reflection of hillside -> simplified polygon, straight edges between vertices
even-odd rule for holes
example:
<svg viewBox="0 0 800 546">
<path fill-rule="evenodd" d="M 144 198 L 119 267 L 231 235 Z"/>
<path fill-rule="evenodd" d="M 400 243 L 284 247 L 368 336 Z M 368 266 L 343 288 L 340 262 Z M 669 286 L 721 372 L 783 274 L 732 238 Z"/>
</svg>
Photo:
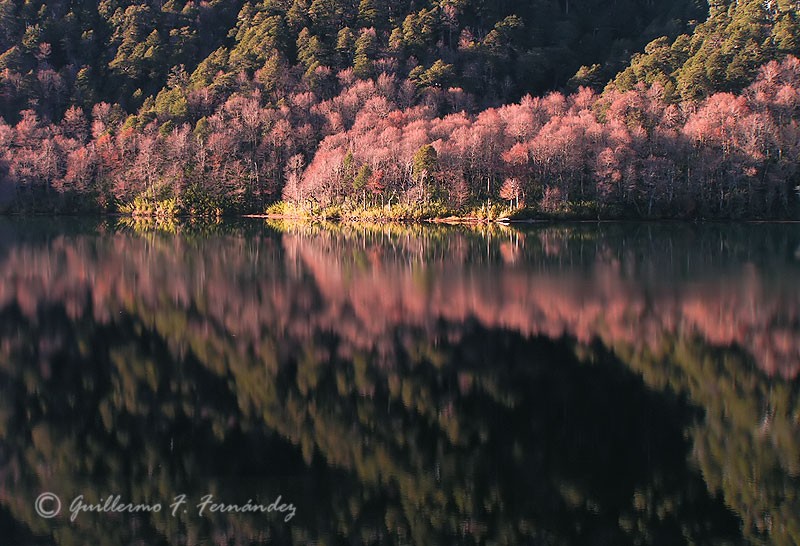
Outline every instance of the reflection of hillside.
<svg viewBox="0 0 800 546">
<path fill-rule="evenodd" d="M 635 468 L 643 446 L 666 445 L 681 436 L 665 419 L 662 436 L 651 436 L 652 421 L 619 421 L 630 415 L 680 412 L 645 394 L 616 365 L 610 349 L 651 386 L 688 395 L 707 415 L 691 427 L 694 457 L 711 491 L 720 492 L 752 532 L 789 542 L 797 537 L 796 500 L 799 419 L 796 382 L 772 379 L 763 371 L 791 377 L 798 372 L 798 296 L 786 250 L 796 246 L 779 228 L 731 235 L 721 230 L 546 229 L 528 232 L 344 227 L 312 233 L 293 227 L 284 233 L 224 231 L 208 238 L 129 233 L 29 236 L 24 244 L 0 242 L 0 390 L 14 393 L 14 403 L 0 406 L 0 445 L 16 454 L 0 483 L 0 503 L 41 531 L 48 528 L 31 514 L 31 498 L 17 494 L 22 487 L 32 496 L 50 471 L 65 476 L 90 444 L 86 465 L 119 456 L 115 471 L 120 487 L 131 487 L 130 463 L 144 476 L 166 458 L 165 439 L 183 427 L 209 446 L 230 446 L 232 436 L 275 431 L 290 442 L 310 465 L 323 461 L 350 477 L 346 485 L 332 487 L 331 511 L 303 524 L 309 530 L 328 529 L 331 534 L 386 533 L 391 527 L 424 544 L 469 529 L 469 535 L 514 541 L 544 536 L 580 544 L 573 523 L 626 539 L 671 536 L 670 525 L 690 524 L 691 536 L 703 543 L 727 535 L 724 529 L 700 531 L 717 508 L 694 473 L 682 466 L 682 443 L 635 474 L 616 499 L 609 484 L 590 480 L 620 456 L 624 467 Z M 190 468 L 206 468 L 210 461 L 190 458 L 156 472 L 151 486 L 167 495 L 191 482 Z M 560 439 L 549 408 L 578 406 L 560 426 L 576 436 Z M 509 454 L 507 474 L 478 478 L 499 454 Z M 580 453 L 603 454 L 597 467 L 587 467 Z M 541 460 L 563 458 L 563 453 L 578 454 L 559 467 Z M 96 364 L 73 377 L 68 371 L 86 361 Z M 80 424 L 84 414 L 101 415 L 95 424 Z M 160 522 L 157 532 L 170 536 L 169 522 Z M 654 471 L 674 481 L 646 477 Z"/>
<path fill-rule="evenodd" d="M 640 256 L 641 236 L 620 237 L 618 231 L 589 237 L 581 232 L 545 230 L 523 233 L 497 232 L 486 238 L 469 232 L 432 239 L 418 233 L 362 233 L 355 229 L 346 238 L 326 232 L 311 236 L 288 232 L 282 240 L 271 235 L 245 239 L 234 234 L 195 243 L 181 238 L 128 236 L 56 238 L 47 245 L 12 247 L 0 264 L 0 305 L 14 297 L 24 314 L 32 316 L 39 301 L 62 302 L 73 317 L 90 305 L 93 317 L 103 320 L 116 305 L 130 309 L 134 302 L 154 311 L 165 299 L 181 307 L 197 305 L 196 312 L 186 316 L 187 326 L 202 332 L 212 327 L 237 336 L 237 344 L 257 347 L 262 328 L 276 328 L 293 339 L 301 339 L 313 332 L 336 331 L 349 348 L 365 349 L 388 342 L 397 324 L 432 329 L 439 319 L 455 323 L 475 319 L 486 327 L 508 328 L 526 335 L 571 336 L 586 343 L 597 337 L 610 347 L 621 343 L 655 350 L 668 337 L 699 337 L 714 346 L 740 346 L 764 372 L 793 377 L 800 371 L 800 290 L 795 289 L 800 267 L 780 262 L 791 243 L 777 244 L 772 255 L 752 256 L 753 249 L 729 253 L 716 263 L 707 257 L 710 244 L 736 245 L 715 232 L 706 239 L 679 232 L 674 240 L 660 232 L 661 240 L 651 244 L 655 252 L 669 242 L 670 262 L 662 255 Z M 766 258 L 778 263 L 752 264 Z"/>
<path fill-rule="evenodd" d="M 235 347 L 260 353 L 263 329 L 279 332 L 290 346 L 317 332 L 335 331 L 344 341 L 340 350 L 391 349 L 393 332 L 398 325 L 413 326 L 431 334 L 440 319 L 456 324 L 472 319 L 490 328 L 506 328 L 526 335 L 571 336 L 585 343 L 597 338 L 608 346 L 623 344 L 655 351 L 668 338 L 698 337 L 713 346 L 742 348 L 763 371 L 793 377 L 800 369 L 800 291 L 796 290 L 797 267 L 780 263 L 755 266 L 734 255 L 728 264 L 702 264 L 704 248 L 675 249 L 687 263 L 702 262 L 690 268 L 638 260 L 624 252 L 625 245 L 635 247 L 639 240 L 584 239 L 572 233 L 545 230 L 523 234 L 497 233 L 486 239 L 466 233 L 432 241 L 417 235 L 335 237 L 325 231 L 313 237 L 287 233 L 282 240 L 272 235 L 245 238 L 232 235 L 194 242 L 178 237 L 138 237 L 119 234 L 108 237 L 58 237 L 46 243 L 10 247 L 0 263 L 0 306 L 14 302 L 25 316 L 34 317 L 41 302 L 62 303 L 72 318 L 88 313 L 106 323 L 116 309 L 143 312 L 145 321 L 166 319 L 160 311 L 166 301 L 189 312 L 169 317 L 182 323 L 200 343 L 210 331 L 237 337 Z"/>
<path fill-rule="evenodd" d="M 234 360 L 220 373 L 209 372 L 212 366 L 170 349 L 166 340 L 126 314 L 109 325 L 69 317 L 55 305 L 45 326 L 15 316 L 16 334 L 1 330 L 2 339 L 18 338 L 2 355 L 2 388 L 7 395 L 0 403 L 3 454 L 0 503 L 38 534 L 47 534 L 52 525 L 32 514 L 32 500 L 41 489 L 82 492 L 97 499 L 113 490 L 138 500 L 170 497 L 176 490 L 199 494 L 206 488 L 237 499 L 226 474 L 256 472 L 254 484 L 275 488 L 270 469 L 296 473 L 301 452 L 313 481 L 313 496 L 301 497 L 306 514 L 291 526 L 295 544 L 342 535 L 351 543 L 371 543 L 370 536 L 386 536 L 386 542 L 440 543 L 458 535 L 465 544 L 492 540 L 516 544 L 542 539 L 561 544 L 582 544 L 598 534 L 623 545 L 635 539 L 674 542 L 684 534 L 704 543 L 718 543 L 735 532 L 736 522 L 705 489 L 697 473 L 686 465 L 686 444 L 679 429 L 687 411 L 670 398 L 648 392 L 636 378 L 606 354 L 598 367 L 577 361 L 568 343 L 523 339 L 516 334 L 472 328 L 468 340 L 433 347 L 421 341 L 413 350 L 398 348 L 392 372 L 369 365 L 362 354 L 350 360 L 329 359 L 323 346 L 309 340 L 307 354 L 287 361 L 276 371 L 265 374 L 263 364 L 251 359 Z M 202 525 L 190 519 L 134 518 L 123 526 L 103 517 L 85 517 L 78 526 L 56 527 L 56 544 L 122 544 L 133 531 L 147 543 L 181 544 L 181 535 L 203 536 Z M 213 522 L 221 544 L 248 543 L 265 524 L 245 518 L 218 517 Z M 40 350 L 28 344 L 43 339 L 50 355 L 43 367 L 27 364 Z M 478 348 L 489 347 L 496 360 L 489 367 Z M 298 448 L 286 448 L 273 430 Z M 93 348 L 81 357 L 81 346 Z"/>
<path fill-rule="evenodd" d="M 791 382 L 771 380 L 756 372 L 746 356 L 734 351 L 722 351 L 695 340 L 674 339 L 662 345 L 660 352 L 626 352 L 622 358 L 634 369 L 642 372 L 647 383 L 659 389 L 668 388 L 687 393 L 693 402 L 704 409 L 706 417 L 692 426 L 689 432 L 694 441 L 693 460 L 697 463 L 710 490 L 722 494 L 728 504 L 742 517 L 746 534 L 751 538 L 768 537 L 765 543 L 788 546 L 800 543 L 800 500 L 796 493 L 800 488 L 800 385 L 797 379 Z"/>
<path fill-rule="evenodd" d="M 470 260 L 482 250 L 475 241 L 465 253 L 466 242 L 456 240 L 457 259 L 414 260 L 413 251 L 405 255 L 387 252 L 380 239 L 369 241 L 359 236 L 347 243 L 332 237 L 287 236 L 283 242 L 289 256 L 298 256 L 320 290 L 322 306 L 312 318 L 323 328 L 332 328 L 357 342 L 378 339 L 400 322 L 429 328 L 441 319 L 457 323 L 473 319 L 488 327 L 503 327 L 528 335 L 571 336 L 585 343 L 599 337 L 608 347 L 621 343 L 656 349 L 666 337 L 700 337 L 710 344 L 723 347 L 735 345 L 745 350 L 765 372 L 794 377 L 800 370 L 800 290 L 795 289 L 800 268 L 764 269 L 732 259 L 730 264 L 711 264 L 706 272 L 701 264 L 688 271 L 698 275 L 688 280 L 682 264 L 663 268 L 657 255 L 641 264 L 604 241 L 582 241 L 568 233 L 545 230 L 522 237 L 512 231 L 495 237 L 488 251 L 503 256 L 508 246 L 516 251 L 517 263 L 503 268 L 493 260 L 476 264 Z M 633 237 L 620 243 L 634 245 L 640 241 Z M 687 261 L 701 256 L 683 255 Z"/>
</svg>

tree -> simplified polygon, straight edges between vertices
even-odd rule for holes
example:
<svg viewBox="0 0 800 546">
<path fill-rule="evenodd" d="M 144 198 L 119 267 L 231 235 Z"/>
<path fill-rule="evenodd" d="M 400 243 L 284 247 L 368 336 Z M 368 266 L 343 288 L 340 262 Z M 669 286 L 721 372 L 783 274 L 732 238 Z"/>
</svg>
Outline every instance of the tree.
<svg viewBox="0 0 800 546">
<path fill-rule="evenodd" d="M 348 65 L 352 63 L 356 39 L 352 30 L 348 27 L 344 27 L 337 33 L 336 49 L 342 63 Z"/>
<path fill-rule="evenodd" d="M 344 6 L 337 0 L 313 0 L 308 10 L 308 14 L 316 30 L 323 35 L 330 36 L 334 34 L 336 30 L 346 25 L 345 20 Z"/>
<path fill-rule="evenodd" d="M 75 139 L 82 144 L 85 143 L 89 135 L 88 126 L 88 122 L 82 108 L 71 106 L 65 113 L 61 124 L 61 128 L 65 136 Z"/>
<path fill-rule="evenodd" d="M 402 26 L 402 41 L 404 46 L 417 56 L 422 56 L 429 43 L 433 41 L 436 30 L 436 13 L 434 9 L 422 9 L 419 13 L 409 13 L 404 20 Z"/>
<path fill-rule="evenodd" d="M 436 152 L 436 148 L 429 144 L 425 144 L 418 149 L 413 158 L 413 175 L 415 180 L 421 184 L 427 181 L 433 173 L 436 167 L 438 156 Z"/>
<path fill-rule="evenodd" d="M 500 197 L 505 200 L 509 201 L 509 208 L 518 208 L 521 194 L 521 185 L 518 179 L 514 178 L 507 178 L 504 182 L 500 189 Z"/>
<path fill-rule="evenodd" d="M 286 163 L 285 171 L 286 183 L 283 192 L 283 199 L 296 203 L 302 202 L 303 196 L 301 192 L 300 183 L 302 176 L 303 168 L 305 163 L 302 154 L 294 154 Z"/>
<path fill-rule="evenodd" d="M 601 65 L 597 64 L 594 64 L 590 66 L 583 65 L 567 83 L 567 86 L 573 89 L 576 89 L 580 87 L 588 87 L 597 90 L 601 88 L 605 82 Z"/>
<path fill-rule="evenodd" d="M 369 165 L 365 164 L 359 170 L 357 174 L 353 179 L 353 191 L 362 193 L 362 201 L 366 201 L 365 191 L 372 177 L 372 170 Z"/>
<path fill-rule="evenodd" d="M 454 66 L 446 63 L 439 59 L 432 64 L 430 68 L 426 69 L 421 66 L 416 69 L 410 74 L 410 78 L 417 81 L 417 84 L 421 87 L 431 87 L 446 88 L 450 83 L 454 75 Z"/>
<path fill-rule="evenodd" d="M 363 29 L 356 43 L 355 56 L 353 68 L 356 77 L 364 79 L 369 78 L 372 74 L 372 59 L 375 55 L 377 43 L 377 36 L 374 28 Z"/>
<path fill-rule="evenodd" d="M 370 191 L 373 196 L 377 195 L 381 195 L 381 204 L 383 207 L 383 196 L 386 186 L 384 179 L 385 174 L 383 170 L 376 170 L 370 177 L 366 188 Z"/>
<path fill-rule="evenodd" d="M 378 29 L 383 27 L 388 20 L 388 11 L 384 0 L 360 0 L 358 10 L 358 25 L 364 28 L 374 28 Z"/>
<path fill-rule="evenodd" d="M 300 33 L 297 40 L 298 60 L 303 63 L 307 70 L 310 71 L 317 66 L 322 65 L 326 65 L 327 57 L 324 46 L 319 38 L 311 33 L 306 27 Z"/>
<path fill-rule="evenodd" d="M 310 24 L 309 14 L 310 0 L 293 0 L 293 2 L 287 13 L 287 23 L 294 32 L 297 32 L 306 27 Z"/>
<path fill-rule="evenodd" d="M 93 148 L 87 147 L 81 147 L 69 153 L 67 160 L 66 173 L 64 179 L 66 184 L 63 189 L 71 191 L 83 196 L 94 193 L 91 184 L 94 179 L 97 158 Z"/>
</svg>

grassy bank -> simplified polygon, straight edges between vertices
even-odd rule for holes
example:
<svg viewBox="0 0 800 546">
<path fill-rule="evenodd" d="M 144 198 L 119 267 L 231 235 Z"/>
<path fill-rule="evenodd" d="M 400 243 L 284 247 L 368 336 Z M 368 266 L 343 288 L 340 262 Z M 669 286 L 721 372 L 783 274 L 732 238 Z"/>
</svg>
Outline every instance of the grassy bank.
<svg viewBox="0 0 800 546">
<path fill-rule="evenodd" d="M 276 218 L 288 218 L 333 221 L 376 222 L 406 222 L 483 223 L 509 221 L 601 220 L 622 219 L 632 219 L 632 216 L 613 210 L 601 210 L 592 203 L 573 203 L 555 210 L 544 211 L 537 207 L 510 207 L 506 202 L 484 203 L 456 208 L 439 203 L 415 204 L 397 204 L 381 206 L 365 206 L 361 204 L 344 203 L 322 207 L 312 203 L 298 203 L 281 201 L 267 208 L 265 212 L 266 216 Z"/>
</svg>

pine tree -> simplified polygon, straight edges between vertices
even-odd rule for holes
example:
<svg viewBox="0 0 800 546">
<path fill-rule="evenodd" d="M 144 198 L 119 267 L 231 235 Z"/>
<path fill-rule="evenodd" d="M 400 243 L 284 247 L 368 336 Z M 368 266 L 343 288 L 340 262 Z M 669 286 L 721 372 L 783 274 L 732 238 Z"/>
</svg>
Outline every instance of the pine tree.
<svg viewBox="0 0 800 546">
<path fill-rule="evenodd" d="M 368 28 L 372 27 L 378 29 L 384 28 L 388 21 L 388 10 L 384 0 L 360 0 L 358 11 L 358 25 L 364 28 Z"/>
<path fill-rule="evenodd" d="M 359 78 L 365 79 L 372 76 L 372 60 L 375 54 L 377 46 L 377 39 L 375 30 L 371 28 L 362 30 L 362 31 L 356 43 L 354 66 L 354 73 Z"/>
</svg>

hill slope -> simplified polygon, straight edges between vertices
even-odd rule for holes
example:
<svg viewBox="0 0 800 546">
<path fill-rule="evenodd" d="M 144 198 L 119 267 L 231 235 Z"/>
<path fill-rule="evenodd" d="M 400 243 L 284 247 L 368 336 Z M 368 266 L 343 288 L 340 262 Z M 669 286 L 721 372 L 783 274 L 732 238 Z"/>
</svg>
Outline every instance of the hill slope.
<svg viewBox="0 0 800 546">
<path fill-rule="evenodd" d="M 522 2 L 471 0 L 429 0 L 398 3 L 381 0 L 264 0 L 259 2 L 162 0 L 155 1 L 105 0 L 101 2 L 54 0 L 1 0 L 0 9 L 0 115 L 14 121 L 19 111 L 32 105 L 43 116 L 57 120 L 71 104 L 89 107 L 99 101 L 118 103 L 131 113 L 186 70 L 194 87 L 213 85 L 230 94 L 241 72 L 251 77 L 259 70 L 272 86 L 281 86 L 275 67 L 298 70 L 310 87 L 320 86 L 328 73 L 320 67 L 337 71 L 351 67 L 359 78 L 389 72 L 414 79 L 421 87 L 457 85 L 492 102 L 516 100 L 525 93 L 546 91 L 563 85 L 581 64 L 599 63 L 607 67 L 594 75 L 610 75 L 627 61 L 627 57 L 650 39 L 662 34 L 674 36 L 684 30 L 686 21 L 703 13 L 691 0 L 671 2 L 616 1 L 610 6 L 599 0 L 529 0 Z"/>
<path fill-rule="evenodd" d="M 654 4 L 619 1 L 604 13 L 599 2 L 552 2 L 412 1 L 399 6 L 379 0 L 269 0 L 239 4 L 216 2 L 51 2 L 0 1 L 0 27 L 7 32 L 0 67 L 0 207 L 31 211 L 119 210 L 148 215 L 260 212 L 282 197 L 294 213 L 360 215 L 372 206 L 378 215 L 406 218 L 450 213 L 492 215 L 525 205 L 537 213 L 648 217 L 795 217 L 800 97 L 796 5 L 745 0 L 712 6 L 708 20 L 673 40 L 695 8 L 689 3 Z M 662 33 L 599 95 L 593 93 L 631 45 Z M 535 99 L 526 93 L 566 88 L 578 88 L 569 96 L 555 91 Z"/>
<path fill-rule="evenodd" d="M 663 85 L 670 100 L 693 101 L 707 96 L 716 91 L 739 91 L 753 80 L 761 65 L 769 61 L 800 53 L 800 21 L 797 2 L 782 0 L 763 2 L 759 0 L 741 0 L 733 2 L 712 2 L 709 19 L 697 27 L 691 35 L 683 34 L 673 41 L 664 36 L 649 43 L 642 54 L 634 55 L 630 65 L 615 78 L 614 85 L 623 90 L 631 89 L 639 81 L 649 85 L 657 82 Z"/>
</svg>

